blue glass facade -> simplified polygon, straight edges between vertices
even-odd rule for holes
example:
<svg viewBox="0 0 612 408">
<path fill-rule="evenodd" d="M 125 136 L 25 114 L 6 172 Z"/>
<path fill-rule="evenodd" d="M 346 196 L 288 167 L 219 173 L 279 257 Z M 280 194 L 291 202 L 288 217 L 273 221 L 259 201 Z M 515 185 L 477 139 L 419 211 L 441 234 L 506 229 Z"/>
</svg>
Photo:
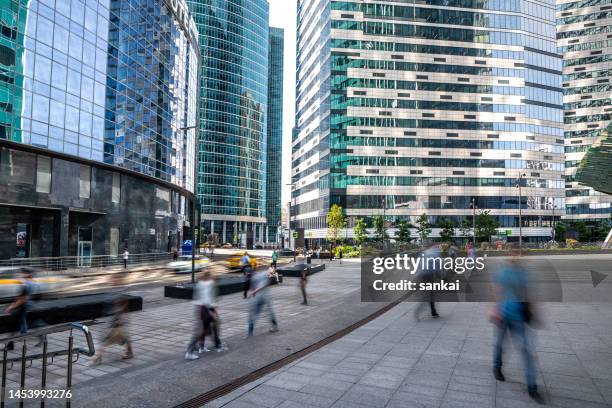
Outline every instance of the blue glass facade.
<svg viewBox="0 0 612 408">
<path fill-rule="evenodd" d="M 201 230 L 203 234 L 216 233 L 223 242 L 232 242 L 238 235 L 246 233 L 250 241 L 262 241 L 266 215 L 266 154 L 267 120 L 269 6 L 267 0 L 190 0 L 188 4 L 200 34 L 201 58 L 200 122 L 198 169 L 198 195 L 201 217 Z"/>
<path fill-rule="evenodd" d="M 283 117 L 283 91 L 284 49 L 284 30 L 280 28 L 270 27 L 268 63 L 269 70 L 268 89 L 268 118 L 267 141 L 267 177 L 266 190 L 267 242 L 272 243 L 279 242 L 277 235 L 281 219 L 282 159 Z"/>
<path fill-rule="evenodd" d="M 116 254 L 119 245 L 131 245 L 131 252 L 165 251 L 177 244 L 189 224 L 189 208 L 195 188 L 195 130 L 184 129 L 197 124 L 199 63 L 199 51 L 197 29 L 184 0 L 19 0 L 0 2 L 0 130 L 0 176 L 7 181 L 2 184 L 3 206 L 11 210 L 0 227 L 0 240 L 12 241 L 3 234 L 14 229 L 15 220 L 26 224 L 40 246 L 29 251 L 33 256 L 75 255 L 81 228 L 94 229 L 86 236 L 95 237 L 90 255 Z M 21 212 L 21 206 L 28 207 L 36 217 Z M 35 165 L 23 167 L 25 161 Z"/>
</svg>

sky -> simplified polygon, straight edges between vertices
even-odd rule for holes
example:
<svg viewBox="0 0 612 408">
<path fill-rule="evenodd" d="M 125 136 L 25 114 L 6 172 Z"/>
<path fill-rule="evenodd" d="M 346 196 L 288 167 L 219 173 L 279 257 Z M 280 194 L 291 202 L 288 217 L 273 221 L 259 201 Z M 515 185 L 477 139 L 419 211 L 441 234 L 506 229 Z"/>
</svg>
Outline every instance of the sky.
<svg viewBox="0 0 612 408">
<path fill-rule="evenodd" d="M 285 32 L 284 67 L 284 80 L 283 143 L 283 157 L 282 174 L 283 178 L 282 195 L 282 204 L 285 205 L 290 199 L 290 187 L 285 184 L 291 183 L 291 134 L 294 123 L 295 102 L 295 38 L 296 16 L 296 6 L 297 0 L 269 0 L 270 6 L 270 26 L 275 27 L 284 28 Z"/>
</svg>

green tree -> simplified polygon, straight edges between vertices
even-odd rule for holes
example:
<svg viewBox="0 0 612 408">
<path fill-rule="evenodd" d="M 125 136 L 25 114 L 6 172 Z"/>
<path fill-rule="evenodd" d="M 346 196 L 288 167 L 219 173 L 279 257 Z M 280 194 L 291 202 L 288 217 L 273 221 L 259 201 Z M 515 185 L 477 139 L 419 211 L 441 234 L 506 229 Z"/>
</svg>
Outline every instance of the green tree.
<svg viewBox="0 0 612 408">
<path fill-rule="evenodd" d="M 598 241 L 603 241 L 606 239 L 612 228 L 612 221 L 610 220 L 603 220 L 599 222 L 599 223 L 596 230 L 596 237 Z"/>
<path fill-rule="evenodd" d="M 356 244 L 360 246 L 367 241 L 368 235 L 367 237 L 366 223 L 364 219 L 363 218 L 359 218 L 356 222 L 354 228 L 354 240 Z"/>
<path fill-rule="evenodd" d="M 347 220 L 342 207 L 337 204 L 333 204 L 327 216 L 328 240 L 335 246 L 338 241 L 341 237 L 339 232 L 347 226 Z"/>
<path fill-rule="evenodd" d="M 496 218 L 490 215 L 490 211 L 486 210 L 479 213 L 476 217 L 475 224 L 476 222 L 475 230 L 475 234 L 478 240 L 486 242 L 490 240 L 490 237 L 497 234 L 497 228 L 499 228 L 499 223 Z"/>
<path fill-rule="evenodd" d="M 555 226 L 555 240 L 559 242 L 561 242 L 565 241 L 568 228 L 567 224 L 566 224 L 562 222 L 558 222 Z"/>
<path fill-rule="evenodd" d="M 441 242 L 446 242 L 444 243 L 452 242 L 455 235 L 455 223 L 451 219 L 443 218 L 438 219 L 438 227 L 441 228 L 440 234 Z"/>
<path fill-rule="evenodd" d="M 464 217 L 461 222 L 459 228 L 461 235 L 469 239 L 473 236 L 473 230 L 472 232 L 473 225 L 472 220 L 466 217 Z"/>
<path fill-rule="evenodd" d="M 420 239 L 421 243 L 424 243 L 429 237 L 432 231 L 427 214 L 424 213 L 418 217 L 417 222 L 417 233 Z"/>
<path fill-rule="evenodd" d="M 578 235 L 578 241 L 583 242 L 589 242 L 591 239 L 591 233 L 587 225 L 584 221 L 579 221 L 575 223 L 575 228 Z"/>
<path fill-rule="evenodd" d="M 373 226 L 375 231 L 375 235 L 376 239 L 382 242 L 383 242 L 385 238 L 386 240 L 388 237 L 385 226 L 385 221 L 382 215 L 377 215 L 373 217 Z"/>
<path fill-rule="evenodd" d="M 396 237 L 397 241 L 401 244 L 409 243 L 412 239 L 411 234 L 411 229 L 413 226 L 408 222 L 404 220 L 403 220 L 399 222 L 398 231 Z"/>
</svg>

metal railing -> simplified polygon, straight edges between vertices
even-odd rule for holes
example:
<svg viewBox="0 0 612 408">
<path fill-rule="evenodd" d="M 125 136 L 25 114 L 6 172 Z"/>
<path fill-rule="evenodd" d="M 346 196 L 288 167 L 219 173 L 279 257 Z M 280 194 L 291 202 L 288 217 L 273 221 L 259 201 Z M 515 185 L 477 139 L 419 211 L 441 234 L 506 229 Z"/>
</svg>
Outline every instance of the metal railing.
<svg viewBox="0 0 612 408">
<path fill-rule="evenodd" d="M 0 260 L 0 268 L 13 268 L 26 267 L 41 271 L 65 273 L 76 272 L 85 273 L 99 269 L 114 267 L 119 267 L 123 268 L 124 262 L 122 255 L 115 256 L 105 255 L 99 256 L 82 257 L 76 256 L 60 257 L 22 258 L 14 258 L 6 260 Z M 174 254 L 162 252 L 162 253 L 129 254 L 128 268 L 143 264 L 163 262 L 171 260 Z"/>
<path fill-rule="evenodd" d="M 73 364 L 78 360 L 80 355 L 93 356 L 95 352 L 94 342 L 88 326 L 78 323 L 69 323 L 34 331 L 24 335 L 0 339 L 0 343 L 4 343 L 2 354 L 2 380 L 0 394 L 0 408 L 5 408 L 8 371 L 13 369 L 14 363 L 20 363 L 19 382 L 19 408 L 23 407 L 25 402 L 24 393 L 26 385 L 26 370 L 33 366 L 34 360 L 41 360 L 41 377 L 40 388 L 36 389 L 40 392 L 40 408 L 45 406 L 45 392 L 47 388 L 47 369 L 49 365 L 53 364 L 56 357 L 67 356 L 66 386 L 65 390 L 66 407 L 71 407 L 72 389 L 72 376 Z M 68 347 L 60 350 L 48 351 L 47 335 L 62 332 L 69 332 Z M 42 353 L 27 355 L 27 339 L 42 338 Z M 86 348 L 74 347 L 74 337 L 73 332 L 77 330 L 83 332 L 86 342 Z M 21 355 L 18 357 L 8 358 L 8 352 L 21 342 Z M 11 343 L 13 347 L 9 347 Z"/>
</svg>

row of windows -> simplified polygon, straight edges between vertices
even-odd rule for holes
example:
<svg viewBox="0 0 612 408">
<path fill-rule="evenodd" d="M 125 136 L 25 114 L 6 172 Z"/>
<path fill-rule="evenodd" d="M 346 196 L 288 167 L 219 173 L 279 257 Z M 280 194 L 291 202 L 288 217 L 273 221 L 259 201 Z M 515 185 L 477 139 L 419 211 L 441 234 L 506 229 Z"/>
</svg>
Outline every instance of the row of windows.
<svg viewBox="0 0 612 408">
<path fill-rule="evenodd" d="M 600 114 L 580 116 L 565 116 L 565 124 L 580 123 L 597 122 L 604 121 L 608 121 L 612 120 L 612 114 L 608 113 L 604 114 Z"/>
<path fill-rule="evenodd" d="M 419 100 L 395 99 L 373 98 L 346 97 L 333 94 L 331 104 L 331 109 L 346 109 L 349 107 L 363 107 L 376 108 L 399 109 L 437 110 L 446 111 L 475 112 L 510 113 L 515 114 L 531 114 L 533 107 L 528 105 L 500 104 L 487 103 L 451 102 Z M 558 116 L 561 112 L 562 106 L 547 108 L 552 110 L 552 115 Z M 537 107 L 543 110 L 548 107 Z"/>
<path fill-rule="evenodd" d="M 403 147 L 426 148 L 476 149 L 512 150 L 541 152 L 550 153 L 563 153 L 565 148 L 561 145 L 554 145 L 541 143 L 522 141 L 502 141 L 480 140 L 461 140 L 439 139 L 417 138 L 405 138 L 362 136 L 347 136 L 343 135 L 333 139 L 333 146 L 337 148 L 345 148 L 353 146 Z"/>
<path fill-rule="evenodd" d="M 401 208 L 408 209 L 460 209 L 464 210 L 471 209 L 473 198 L 478 209 L 519 209 L 519 199 L 518 194 L 514 196 L 431 196 L 423 195 L 419 196 L 413 195 L 399 195 L 393 196 L 371 195 L 346 195 L 346 204 L 347 208 L 356 209 L 381 209 L 383 201 L 387 209 Z M 540 196 L 522 196 L 521 203 L 521 209 L 542 210 L 550 210 L 555 206 L 560 209 L 563 204 L 563 198 L 558 197 Z"/>
<path fill-rule="evenodd" d="M 332 38 L 330 47 L 333 48 L 358 49 L 418 53 L 467 56 L 474 57 L 484 57 L 523 60 L 523 51 L 518 51 L 476 48 L 471 48 L 444 46 L 387 42 Z"/>
<path fill-rule="evenodd" d="M 569 74 L 563 75 L 563 81 L 567 81 L 584 79 L 597 78 L 612 77 L 612 67 L 611 69 L 595 70 L 576 72 Z M 612 40 L 609 46 L 612 47 Z"/>
<path fill-rule="evenodd" d="M 434 24 L 447 24 L 480 27 L 486 27 L 528 31 L 536 34 L 554 36 L 555 29 L 554 25 L 542 23 L 531 18 L 513 15 L 509 15 L 467 11 L 450 9 L 439 9 L 425 8 L 384 4 L 372 4 L 366 3 L 361 5 L 361 10 L 366 18 L 396 19 L 407 21 L 413 21 L 424 22 Z M 332 10 L 334 5 L 332 2 Z"/>
<path fill-rule="evenodd" d="M 604 54 L 606 55 L 590 56 L 573 59 L 566 59 L 563 64 L 568 67 L 587 64 L 594 64 L 612 61 L 612 54 Z"/>
<path fill-rule="evenodd" d="M 463 177 L 419 177 L 397 176 L 356 176 L 331 174 L 331 181 L 332 188 L 345 188 L 348 186 L 415 186 L 448 187 L 516 187 L 516 178 L 491 178 L 481 177 L 477 178 Z M 522 181 L 522 187 L 537 188 L 563 189 L 565 185 L 564 180 L 530 179 L 524 178 Z"/>
<path fill-rule="evenodd" d="M 428 26 L 421 26 L 406 24 L 398 24 L 368 21 L 361 22 L 341 20 L 332 20 L 331 25 L 331 29 L 350 30 L 356 30 L 361 31 L 365 34 L 374 35 L 394 36 L 408 38 L 421 38 L 426 39 L 478 43 L 485 43 L 509 45 L 523 45 L 527 47 L 543 50 L 549 52 L 556 52 L 556 43 L 551 39 L 545 39 L 523 34 L 488 30 L 462 29 L 446 27 Z"/>
<path fill-rule="evenodd" d="M 375 166 L 398 167 L 445 167 L 468 168 L 489 168 L 512 169 L 546 170 L 553 171 L 563 171 L 565 168 L 563 163 L 558 163 L 547 161 L 532 160 L 494 159 L 469 159 L 447 158 L 424 158 L 402 157 L 385 157 L 337 155 L 331 155 L 330 160 L 330 166 L 334 169 L 345 169 L 349 166 Z"/>
<path fill-rule="evenodd" d="M 554 0 L 547 0 L 543 2 L 539 2 L 522 0 L 419 0 L 419 3 L 436 6 L 465 8 L 520 12 L 546 20 L 554 21 Z M 361 11 L 361 4 L 352 2 L 334 1 L 331 8 L 338 10 L 355 11 Z M 387 0 L 393 2 L 405 3 L 407 0 Z M 553 7 L 547 7 L 541 3 L 545 3 Z M 599 1 L 597 0 L 588 0 L 591 1 Z"/>
<path fill-rule="evenodd" d="M 600 12 L 594 13 L 575 16 L 568 16 L 557 19 L 557 23 L 558 25 L 579 23 L 580 22 L 597 20 L 604 19 L 612 18 L 612 11 L 602 11 Z"/>
<path fill-rule="evenodd" d="M 360 127 L 379 127 L 402 128 L 446 129 L 496 131 L 534 133 L 539 134 L 559 136 L 563 136 L 563 129 L 559 128 L 539 125 L 509 122 L 491 122 L 473 121 L 462 121 L 438 120 L 386 118 L 364 117 L 347 117 L 336 115 L 332 115 L 330 121 L 332 129 L 346 129 L 351 126 Z"/>
<path fill-rule="evenodd" d="M 331 77 L 333 90 L 345 90 L 348 88 L 364 88 L 387 89 L 444 92 L 509 95 L 516 96 L 523 96 L 527 99 L 531 100 L 535 100 L 558 105 L 563 98 L 562 90 L 540 88 L 532 86 L 524 87 L 501 86 L 495 85 L 474 85 L 462 83 L 448 83 L 393 80 L 362 78 L 351 78 L 341 75 L 335 75 Z"/>
</svg>

